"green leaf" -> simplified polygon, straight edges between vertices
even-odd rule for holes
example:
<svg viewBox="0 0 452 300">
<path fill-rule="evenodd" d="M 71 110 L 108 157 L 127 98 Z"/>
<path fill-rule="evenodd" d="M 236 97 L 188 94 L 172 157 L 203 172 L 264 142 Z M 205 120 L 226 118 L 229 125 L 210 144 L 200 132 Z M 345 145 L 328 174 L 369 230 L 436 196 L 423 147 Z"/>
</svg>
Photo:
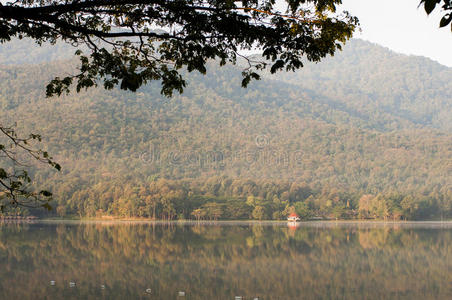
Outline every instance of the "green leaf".
<svg viewBox="0 0 452 300">
<path fill-rule="evenodd" d="M 245 88 L 247 87 L 251 79 L 249 75 L 248 75 L 244 77 L 241 84 L 242 87 Z"/>
<path fill-rule="evenodd" d="M 437 4 L 437 0 L 425 0 L 424 8 L 427 14 L 430 14 L 435 8 Z"/>
<path fill-rule="evenodd" d="M 452 20 L 452 14 L 448 14 L 446 15 L 442 18 L 440 22 L 440 26 L 441 28 L 446 26 L 449 25 L 449 24 Z"/>
<path fill-rule="evenodd" d="M 284 66 L 284 61 L 282 60 L 277 60 L 273 65 L 270 70 L 271 74 L 273 74 L 277 71 L 283 68 Z"/>
</svg>

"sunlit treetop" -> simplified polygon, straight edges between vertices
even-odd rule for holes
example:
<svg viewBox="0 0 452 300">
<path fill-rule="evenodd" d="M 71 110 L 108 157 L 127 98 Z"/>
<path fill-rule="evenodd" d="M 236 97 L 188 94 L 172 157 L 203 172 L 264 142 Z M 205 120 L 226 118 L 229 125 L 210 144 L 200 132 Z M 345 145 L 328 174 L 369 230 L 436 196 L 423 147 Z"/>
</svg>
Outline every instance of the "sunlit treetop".
<svg viewBox="0 0 452 300">
<path fill-rule="evenodd" d="M 333 55 L 352 35 L 358 25 L 358 19 L 347 12 L 339 12 L 335 10 L 342 0 L 295 0 L 279 1 L 278 5 L 272 0 L 237 1 L 197 0 L 150 1 L 138 0 L 89 0 L 85 1 L 25 0 L 4 2 L 0 6 L 0 41 L 5 42 L 15 37 L 35 39 L 39 43 L 62 40 L 78 48 L 76 54 L 82 59 L 78 74 L 53 80 L 47 87 L 47 96 L 68 92 L 73 82 L 78 90 L 101 84 L 109 90 L 118 84 L 121 89 L 134 91 L 144 84 L 154 80 L 161 81 L 163 95 L 171 96 L 174 90 L 182 93 L 185 83 L 180 71 L 184 68 L 191 72 L 195 70 L 206 74 L 206 62 L 210 59 L 216 59 L 220 64 L 235 63 L 245 50 L 258 49 L 264 58 L 256 61 L 244 57 L 249 64 L 243 71 L 242 85 L 247 86 L 251 79 L 260 79 L 259 71 L 267 69 L 272 73 L 282 70 L 295 70 L 301 68 L 304 60 L 317 62 L 327 55 Z"/>
</svg>

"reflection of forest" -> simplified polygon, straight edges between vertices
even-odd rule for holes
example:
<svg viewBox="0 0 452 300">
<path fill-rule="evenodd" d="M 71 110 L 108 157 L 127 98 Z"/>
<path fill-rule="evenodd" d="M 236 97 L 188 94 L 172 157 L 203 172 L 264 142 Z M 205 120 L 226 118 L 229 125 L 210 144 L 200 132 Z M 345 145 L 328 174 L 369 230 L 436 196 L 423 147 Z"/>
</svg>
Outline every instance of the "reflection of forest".
<svg viewBox="0 0 452 300">
<path fill-rule="evenodd" d="M 277 226 L 243 225 L 237 226 L 206 226 L 169 224 L 109 225 L 100 223 L 79 225 L 60 224 L 56 225 L 44 224 L 8 224 L 0 227 L 0 288 L 3 299 L 82 298 L 137 298 L 168 299 L 177 298 L 178 290 L 187 292 L 186 299 L 233 299 L 235 295 L 259 296 L 263 299 L 382 299 L 386 298 L 399 299 L 443 299 L 452 296 L 452 229 L 378 227 L 366 228 L 357 226 L 324 228 L 318 227 L 301 227 L 294 229 Z M 68 287 L 71 279 L 78 284 L 75 288 Z M 147 288 L 153 289 L 151 296 L 144 293 Z M 56 281 L 55 287 L 48 284 L 52 280 Z M 107 285 L 104 291 L 99 287 L 103 284 Z"/>
</svg>

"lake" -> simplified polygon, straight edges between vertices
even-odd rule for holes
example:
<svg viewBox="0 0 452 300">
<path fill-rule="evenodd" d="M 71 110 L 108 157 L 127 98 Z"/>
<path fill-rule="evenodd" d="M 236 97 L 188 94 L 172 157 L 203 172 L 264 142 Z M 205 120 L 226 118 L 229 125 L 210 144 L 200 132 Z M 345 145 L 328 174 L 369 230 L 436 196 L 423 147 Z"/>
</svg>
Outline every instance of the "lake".
<svg viewBox="0 0 452 300">
<path fill-rule="evenodd" d="M 0 223 L 0 299 L 241 299 L 303 299 L 444 299 L 452 297 L 452 223 L 430 222 L 417 223 L 341 222 L 320 222 L 302 223 L 295 227 L 283 222 L 226 222 L 220 223 L 172 222 L 67 222 Z"/>
</svg>

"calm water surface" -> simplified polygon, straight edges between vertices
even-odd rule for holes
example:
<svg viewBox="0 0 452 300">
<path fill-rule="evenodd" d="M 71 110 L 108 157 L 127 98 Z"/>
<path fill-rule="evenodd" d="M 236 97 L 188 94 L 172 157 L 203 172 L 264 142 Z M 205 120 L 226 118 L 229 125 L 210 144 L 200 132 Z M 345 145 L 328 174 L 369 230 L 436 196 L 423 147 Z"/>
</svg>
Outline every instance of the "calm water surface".
<svg viewBox="0 0 452 300">
<path fill-rule="evenodd" d="M 234 299 L 236 295 L 248 299 L 365 299 L 452 299 L 452 223 L 309 223 L 293 228 L 284 223 L 165 223 L 43 222 L 32 224 L 0 223 L 0 299 Z M 72 288 L 70 282 L 76 283 Z"/>
</svg>

